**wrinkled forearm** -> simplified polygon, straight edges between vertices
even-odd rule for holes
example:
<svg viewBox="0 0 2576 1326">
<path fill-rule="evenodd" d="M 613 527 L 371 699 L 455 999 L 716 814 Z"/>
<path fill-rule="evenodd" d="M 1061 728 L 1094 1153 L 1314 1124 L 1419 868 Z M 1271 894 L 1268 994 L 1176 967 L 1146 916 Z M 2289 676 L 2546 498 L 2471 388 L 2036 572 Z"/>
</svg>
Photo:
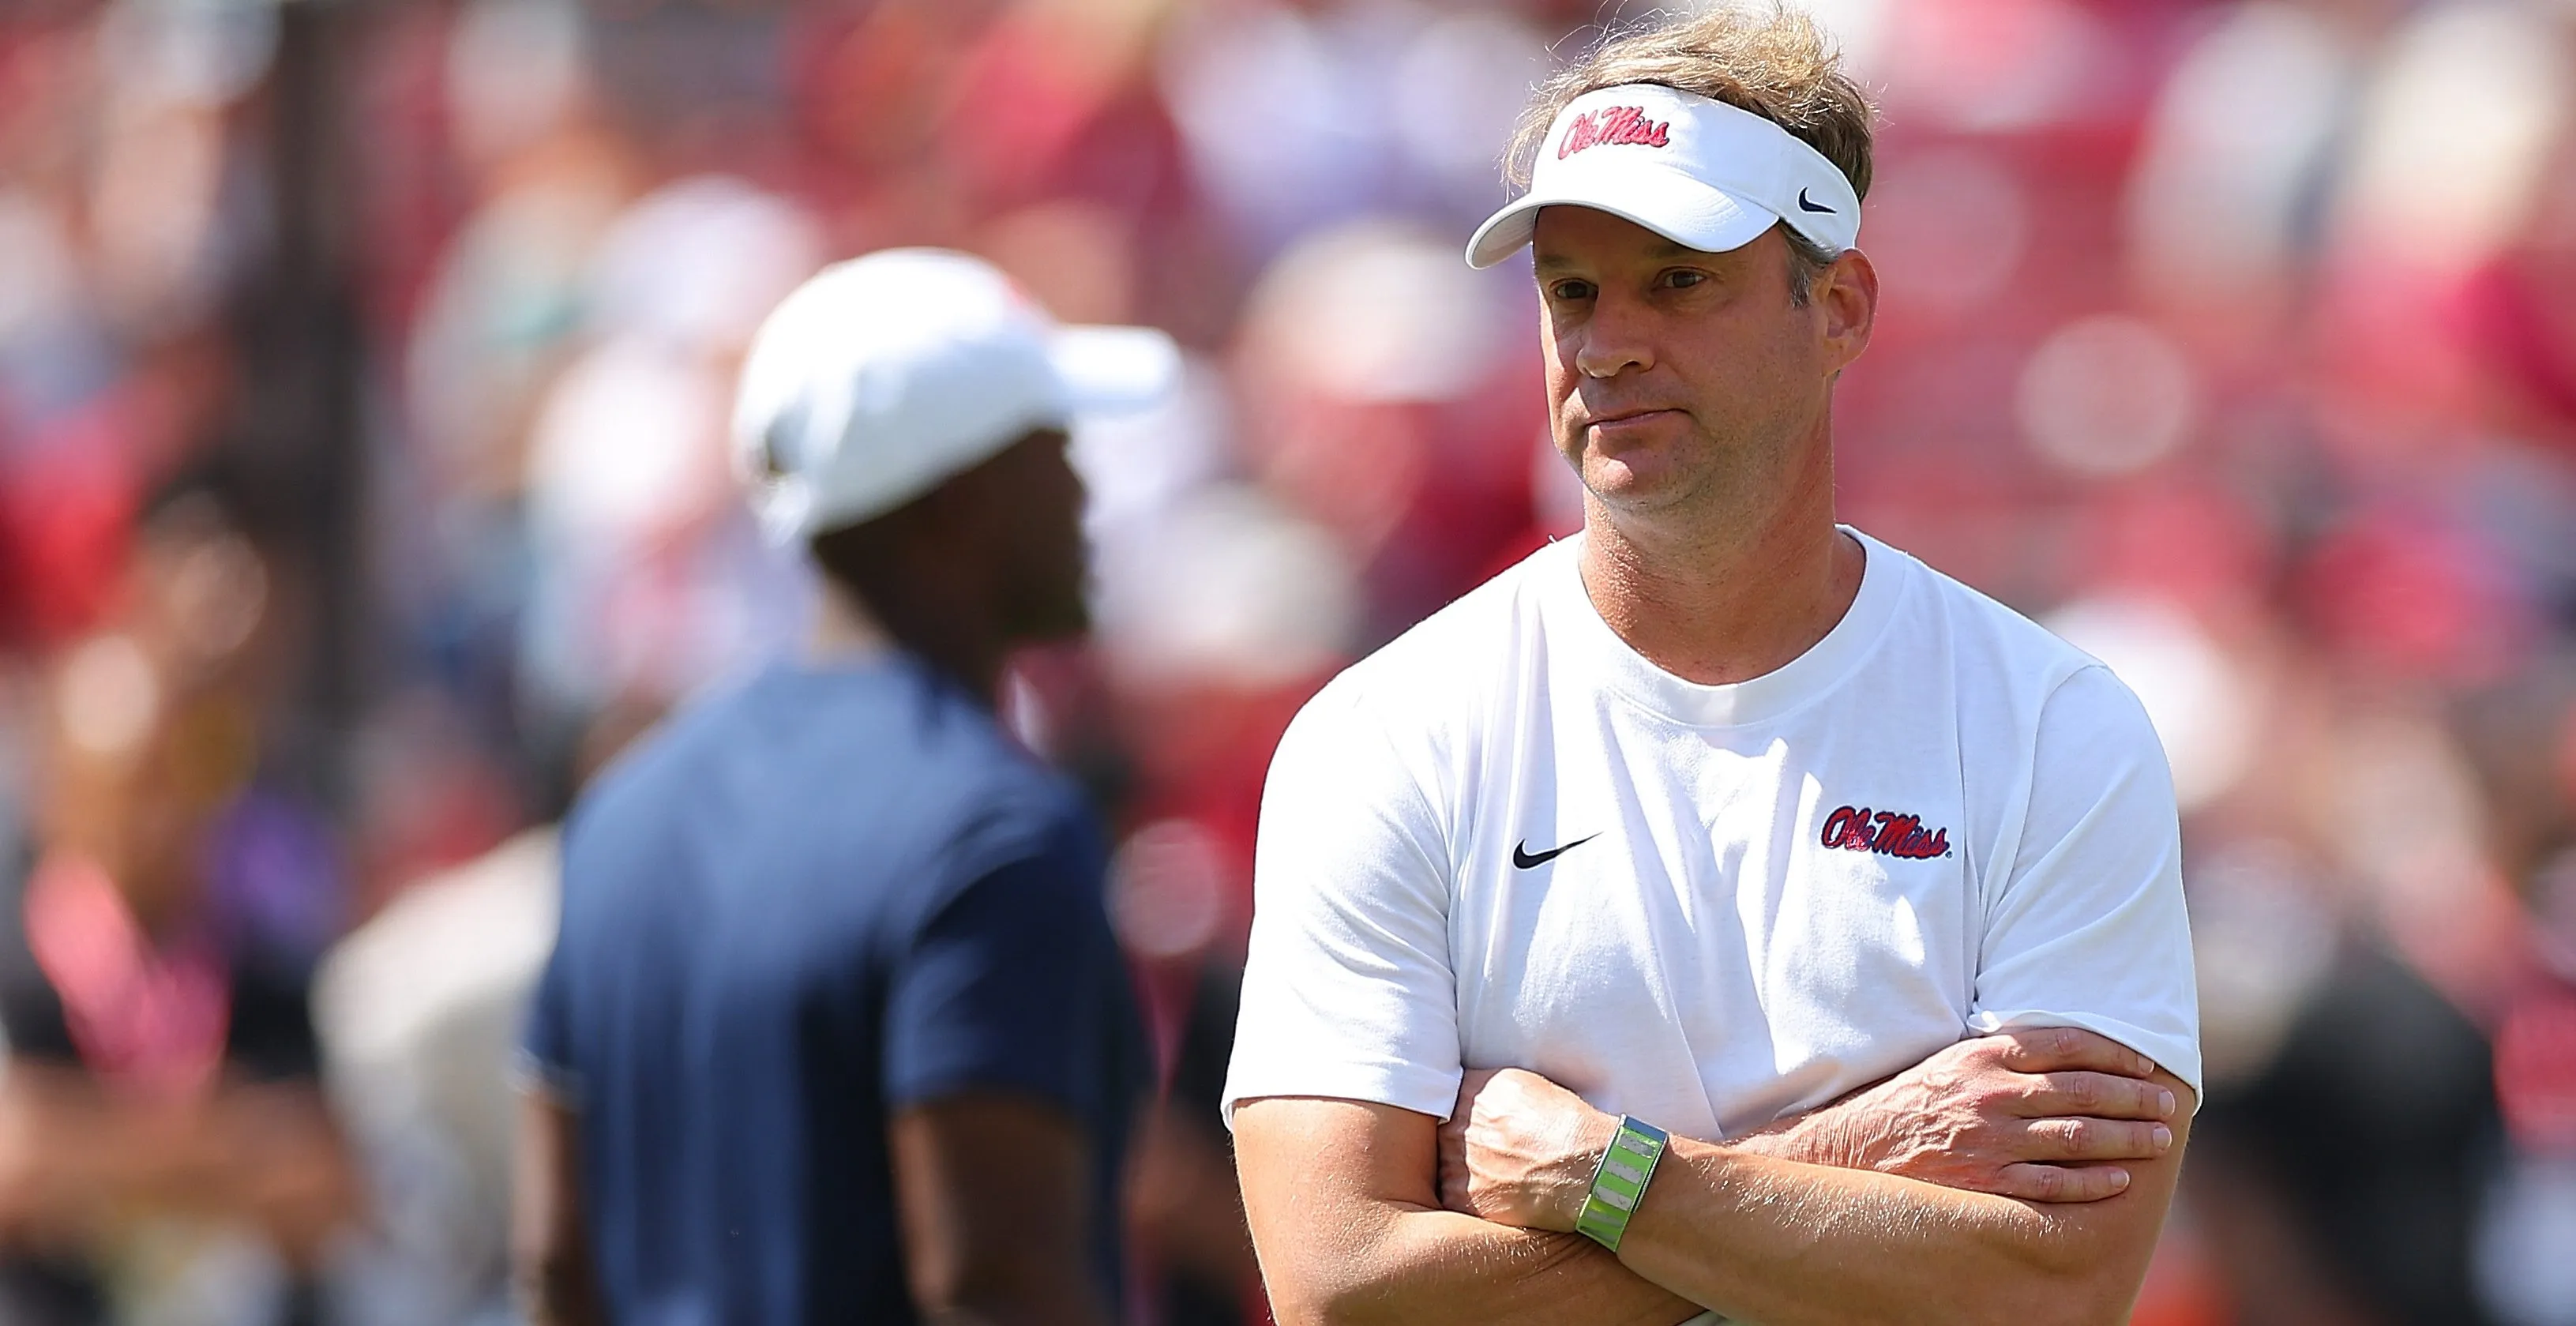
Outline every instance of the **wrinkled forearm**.
<svg viewBox="0 0 2576 1326">
<path fill-rule="evenodd" d="M 1788 1117 L 1755 1131 L 1727 1138 L 1725 1144 L 1731 1151 L 1785 1161 L 1847 1169 L 1873 1168 L 1862 1157 L 1862 1148 L 1854 1129 L 1845 1124 L 1832 1106 L 1811 1113 Z"/>
<path fill-rule="evenodd" d="M 1833 1168 L 1676 1138 L 1623 1243 L 1621 1261 L 1645 1278 L 1727 1315 L 1775 1326 L 2015 1322 L 2016 1326 L 2112 1326 L 2126 1319 L 2171 1185 L 2151 1184 L 2083 1211 L 2057 1210 L 1865 1171 Z M 2122 1221 L 2111 1203 L 2147 1203 L 2144 1239 L 2107 1234 L 2095 1226 Z M 1799 1145 L 1775 1134 L 1774 1146 Z"/>
<path fill-rule="evenodd" d="M 1574 1321 L 1615 1326 L 1673 1326 L 1701 1310 L 1637 1275 L 1599 1247 L 1575 1235 L 1522 1230 L 1443 1210 L 1385 1207 L 1360 1229 L 1312 1230 L 1293 1240 L 1298 1246 L 1261 1248 L 1275 1318 L 1284 1326 L 1402 1322 L 1406 1326 L 1536 1326 Z"/>
</svg>

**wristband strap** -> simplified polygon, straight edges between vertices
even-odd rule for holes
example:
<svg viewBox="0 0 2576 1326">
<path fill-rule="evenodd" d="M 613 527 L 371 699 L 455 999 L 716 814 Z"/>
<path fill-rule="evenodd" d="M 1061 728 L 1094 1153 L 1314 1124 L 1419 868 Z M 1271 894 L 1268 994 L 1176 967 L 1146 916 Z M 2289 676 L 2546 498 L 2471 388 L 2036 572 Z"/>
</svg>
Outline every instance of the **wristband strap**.
<svg viewBox="0 0 2576 1326">
<path fill-rule="evenodd" d="M 1576 1226 L 1577 1232 L 1616 1252 L 1668 1142 L 1667 1132 L 1630 1116 L 1622 1116 L 1610 1147 L 1606 1148 Z"/>
</svg>

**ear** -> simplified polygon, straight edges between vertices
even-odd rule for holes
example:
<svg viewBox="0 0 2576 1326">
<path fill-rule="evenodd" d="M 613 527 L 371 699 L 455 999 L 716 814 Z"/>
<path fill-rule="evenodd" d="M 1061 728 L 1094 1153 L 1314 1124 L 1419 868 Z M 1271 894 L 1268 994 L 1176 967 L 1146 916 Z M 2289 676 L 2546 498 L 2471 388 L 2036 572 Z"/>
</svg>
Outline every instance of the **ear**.
<svg viewBox="0 0 2576 1326">
<path fill-rule="evenodd" d="M 1822 331 L 1830 365 L 1829 376 L 1837 375 L 1863 352 L 1871 338 L 1879 289 L 1878 277 L 1868 256 L 1857 249 L 1847 249 L 1816 277 L 1811 287 L 1811 299 L 1822 318 Z"/>
</svg>

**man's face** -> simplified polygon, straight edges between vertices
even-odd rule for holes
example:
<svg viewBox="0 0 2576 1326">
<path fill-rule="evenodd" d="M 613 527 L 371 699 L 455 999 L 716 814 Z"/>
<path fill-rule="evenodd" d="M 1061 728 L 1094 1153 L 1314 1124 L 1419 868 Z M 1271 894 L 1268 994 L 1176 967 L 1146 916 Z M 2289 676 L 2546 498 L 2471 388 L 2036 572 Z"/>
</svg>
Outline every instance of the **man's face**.
<svg viewBox="0 0 2576 1326">
<path fill-rule="evenodd" d="M 1831 377 L 1857 350 L 1823 292 L 1804 306 L 1792 301 L 1788 245 L 1777 227 L 1730 253 L 1691 250 L 1628 221 L 1594 209 L 1558 205 L 1540 212 L 1534 246 L 1555 440 L 1593 495 L 1614 509 L 1643 512 L 1690 506 L 1779 472 L 1789 455 L 1815 432 L 1828 403 Z"/>
<path fill-rule="evenodd" d="M 1081 526 L 1086 492 L 1068 457 L 1069 438 L 1063 431 L 1045 430 L 1031 434 L 1005 451 L 994 463 L 1002 517 L 995 531 L 1002 544 L 1006 626 L 1020 639 L 1045 640 L 1080 634 L 1091 625 L 1085 593 L 1088 569 L 1087 543 Z"/>
</svg>

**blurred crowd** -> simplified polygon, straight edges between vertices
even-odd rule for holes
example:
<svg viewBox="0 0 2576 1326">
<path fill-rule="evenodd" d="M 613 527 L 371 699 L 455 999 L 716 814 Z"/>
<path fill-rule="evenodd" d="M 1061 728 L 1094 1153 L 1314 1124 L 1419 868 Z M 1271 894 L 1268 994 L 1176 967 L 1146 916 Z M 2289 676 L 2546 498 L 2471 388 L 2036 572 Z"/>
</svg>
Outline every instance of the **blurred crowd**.
<svg viewBox="0 0 2576 1326">
<path fill-rule="evenodd" d="M 1527 268 L 1469 271 L 1462 239 L 1500 197 L 1497 154 L 1551 51 L 1621 14 L 1593 0 L 12 0 L 0 13 L 0 1098 L 0 1323 L 504 1322 L 510 1046 L 554 920 L 552 823 L 586 775 L 679 699 L 798 639 L 811 573 L 760 541 L 725 468 L 731 376 L 756 320 L 822 262 L 901 243 L 987 255 L 1066 320 L 1168 327 L 1189 352 L 1177 401 L 1078 433 L 1095 551 L 1097 638 L 1015 668 L 1008 717 L 1090 786 L 1119 834 L 1111 914 L 1134 963 L 1161 1067 L 1128 1208 L 1142 1322 L 1262 1321 L 1217 1114 L 1262 772 L 1287 717 L 1336 669 L 1579 520 L 1579 491 L 1546 444 Z M 2211 1090 L 2140 1323 L 2576 1323 L 2576 4 L 2545 0 L 1819 0 L 1885 112 L 1862 238 L 1887 288 L 1875 343 L 1837 398 L 1843 517 L 2034 616 L 2115 666 L 2153 713 L 2181 793 Z"/>
</svg>

